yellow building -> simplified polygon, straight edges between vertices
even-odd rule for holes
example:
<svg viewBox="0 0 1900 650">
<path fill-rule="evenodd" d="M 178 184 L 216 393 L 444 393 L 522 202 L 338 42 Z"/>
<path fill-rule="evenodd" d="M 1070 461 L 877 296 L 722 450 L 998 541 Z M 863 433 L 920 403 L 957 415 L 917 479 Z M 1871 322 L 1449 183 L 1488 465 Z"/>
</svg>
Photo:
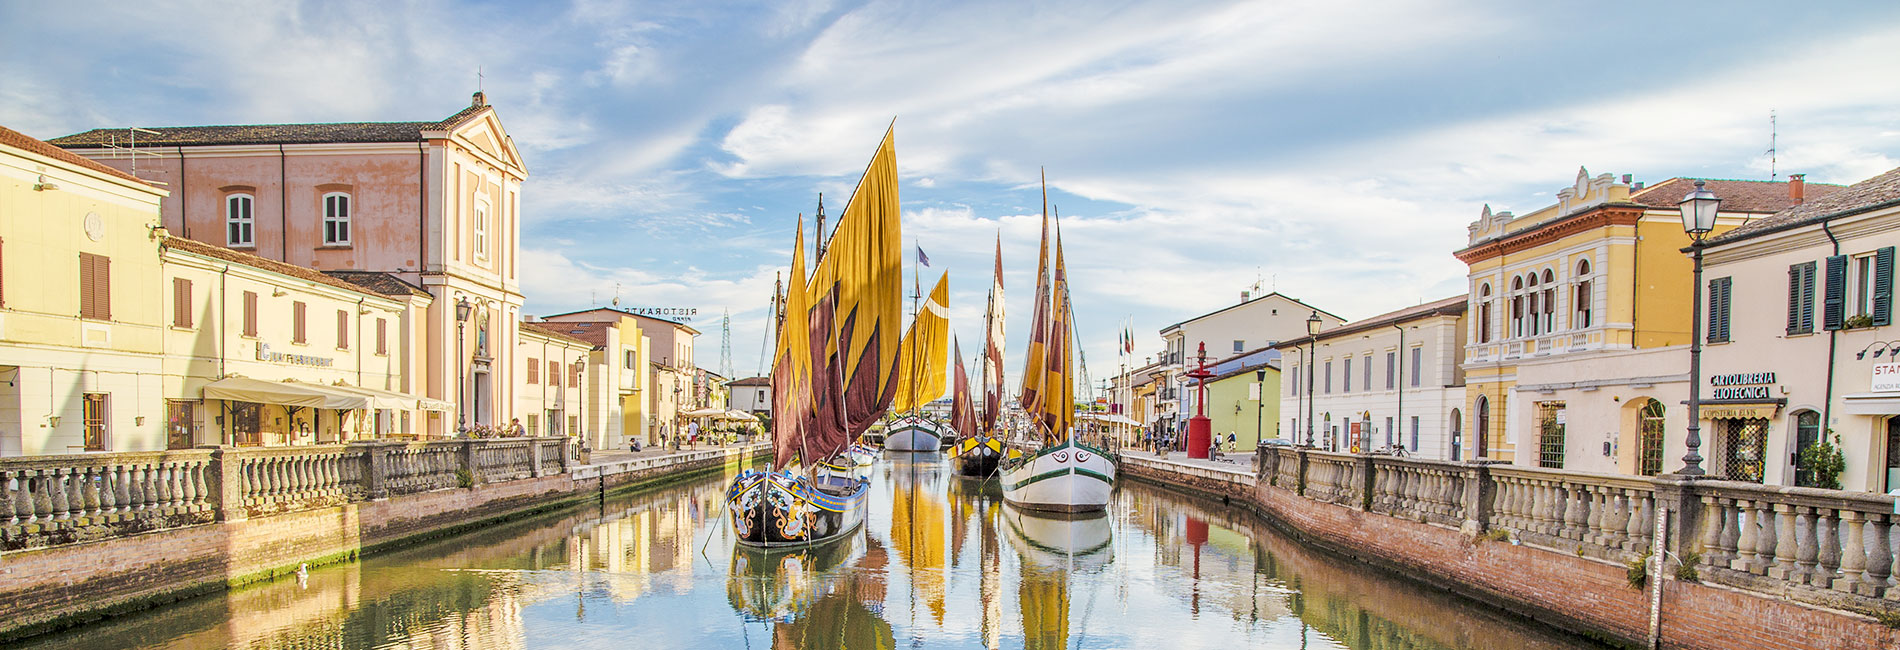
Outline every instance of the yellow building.
<svg viewBox="0 0 1900 650">
<path fill-rule="evenodd" d="M 522 367 L 519 372 L 527 385 L 516 390 L 515 418 L 520 420 L 528 436 L 562 435 L 592 439 L 588 434 L 599 431 L 587 412 L 592 406 L 586 398 L 597 382 L 591 375 L 599 370 L 589 362 L 595 355 L 595 345 L 547 323 L 525 322 L 520 324 L 521 348 L 516 356 Z M 598 442 L 590 442 L 593 448 L 598 448 Z"/>
<path fill-rule="evenodd" d="M 545 317 L 546 324 L 596 345 L 595 367 L 604 386 L 596 389 L 599 435 L 594 448 L 624 447 L 630 439 L 638 438 L 646 445 L 658 444 L 662 435 L 670 435 L 686 426 L 681 413 L 692 410 L 698 396 L 696 380 L 699 372 L 693 362 L 694 340 L 699 331 L 682 323 L 615 308 L 599 308 Z"/>
<path fill-rule="evenodd" d="M 0 456 L 163 449 L 165 436 L 157 401 L 140 398 L 159 395 L 164 325 L 159 254 L 152 240 L 159 225 L 159 204 L 167 193 L 128 175 L 0 126 Z"/>
<path fill-rule="evenodd" d="M 1470 245 L 1453 254 L 1469 266 L 1468 333 L 1464 366 L 1467 378 L 1465 418 L 1472 458 L 1502 459 L 1520 464 L 1588 471 L 1651 474 L 1675 469 L 1685 448 L 1682 437 L 1688 421 L 1681 405 L 1688 395 L 1691 262 L 1681 251 L 1691 243 L 1682 226 L 1677 205 L 1693 188 L 1694 179 L 1672 178 L 1651 186 L 1579 170 L 1574 184 L 1556 193 L 1557 202 L 1520 216 L 1485 208 L 1479 219 L 1469 226 Z M 1716 234 L 1795 204 L 1787 183 L 1711 179 L 1708 186 L 1723 197 Z M 1809 198 L 1839 187 L 1808 184 Z"/>
</svg>

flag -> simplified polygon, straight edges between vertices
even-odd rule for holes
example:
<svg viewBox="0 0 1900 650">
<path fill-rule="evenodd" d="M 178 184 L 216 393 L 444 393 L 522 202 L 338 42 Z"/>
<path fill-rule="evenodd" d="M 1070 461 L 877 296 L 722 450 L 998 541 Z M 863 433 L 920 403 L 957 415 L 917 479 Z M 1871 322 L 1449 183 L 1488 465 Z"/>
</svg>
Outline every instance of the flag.
<svg viewBox="0 0 1900 650">
<path fill-rule="evenodd" d="M 930 267 L 930 262 L 929 258 L 920 246 L 916 248 L 917 262 L 921 267 Z"/>
</svg>

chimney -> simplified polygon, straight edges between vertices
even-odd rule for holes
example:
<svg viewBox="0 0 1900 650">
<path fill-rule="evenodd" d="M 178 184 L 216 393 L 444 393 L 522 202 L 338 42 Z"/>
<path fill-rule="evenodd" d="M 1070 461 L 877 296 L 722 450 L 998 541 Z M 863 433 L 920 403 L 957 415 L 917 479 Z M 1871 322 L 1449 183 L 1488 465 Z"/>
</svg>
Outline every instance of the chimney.
<svg viewBox="0 0 1900 650">
<path fill-rule="evenodd" d="M 1251 292 L 1247 290 L 1243 290 L 1241 293 L 1241 302 L 1244 303 L 1250 300 L 1251 296 Z"/>
<path fill-rule="evenodd" d="M 1621 180 L 1622 184 L 1627 185 L 1632 185 L 1633 175 L 1627 173 L 1622 175 Z"/>
<path fill-rule="evenodd" d="M 1805 193 L 1805 174 L 1791 174 L 1788 182 L 1789 196 L 1796 204 L 1800 203 L 1804 201 Z"/>
<path fill-rule="evenodd" d="M 1637 181 L 1632 185 L 1631 190 L 1633 192 L 1642 190 L 1645 186 L 1645 182 Z"/>
<path fill-rule="evenodd" d="M 485 93 L 478 91 L 472 94 L 471 107 L 480 107 L 485 105 Z"/>
</svg>

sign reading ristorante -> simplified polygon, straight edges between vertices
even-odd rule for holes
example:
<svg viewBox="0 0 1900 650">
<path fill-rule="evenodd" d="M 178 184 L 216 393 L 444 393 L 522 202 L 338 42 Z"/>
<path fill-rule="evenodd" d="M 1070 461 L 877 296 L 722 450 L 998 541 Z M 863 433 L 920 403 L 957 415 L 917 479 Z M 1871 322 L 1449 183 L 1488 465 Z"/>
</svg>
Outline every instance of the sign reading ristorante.
<svg viewBox="0 0 1900 650">
<path fill-rule="evenodd" d="M 1737 400 L 1770 399 L 1773 394 L 1770 386 L 1776 382 L 1775 372 L 1753 372 L 1710 376 L 1710 383 L 1712 387 L 1710 400 Z"/>
<path fill-rule="evenodd" d="M 629 307 L 624 310 L 636 315 L 665 318 L 683 322 L 692 320 L 697 314 L 697 308 L 679 307 Z"/>
<path fill-rule="evenodd" d="M 258 361 L 313 367 L 331 367 L 334 363 L 334 358 L 272 351 L 269 344 L 260 342 L 257 346 L 256 357 Z"/>
</svg>

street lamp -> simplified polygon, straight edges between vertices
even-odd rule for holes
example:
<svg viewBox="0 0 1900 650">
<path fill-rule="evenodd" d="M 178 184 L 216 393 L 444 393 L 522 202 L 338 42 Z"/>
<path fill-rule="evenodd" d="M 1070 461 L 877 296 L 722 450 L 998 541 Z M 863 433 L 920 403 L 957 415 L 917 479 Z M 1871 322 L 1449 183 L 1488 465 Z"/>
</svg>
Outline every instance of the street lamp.
<svg viewBox="0 0 1900 650">
<path fill-rule="evenodd" d="M 457 398 L 458 418 L 458 431 L 466 433 L 466 421 L 467 417 L 466 408 L 465 344 L 465 328 L 473 307 L 465 295 L 458 298 L 454 308 L 458 327 L 456 370 L 458 378 L 458 394 Z"/>
<path fill-rule="evenodd" d="M 1306 360 L 1307 370 L 1307 390 L 1306 447 L 1315 447 L 1313 414 L 1314 410 L 1313 399 L 1313 389 L 1316 361 L 1314 357 L 1316 353 L 1316 339 L 1321 327 L 1322 322 L 1315 309 L 1306 321 L 1309 338 L 1309 347 Z"/>
<path fill-rule="evenodd" d="M 1691 355 L 1689 410 L 1689 424 L 1686 442 L 1687 452 L 1682 459 L 1686 465 L 1677 474 L 1689 476 L 1703 476 L 1705 472 L 1701 465 L 1704 458 L 1699 454 L 1700 438 L 1699 399 L 1701 339 L 1701 298 L 1703 263 L 1703 250 L 1707 236 L 1713 229 L 1721 200 L 1711 191 L 1705 188 L 1705 182 L 1697 179 L 1694 191 L 1685 196 L 1679 205 L 1684 231 L 1693 238 L 1691 246 L 1693 261 Z"/>
<path fill-rule="evenodd" d="M 1256 445 L 1258 446 L 1263 440 L 1263 415 L 1264 401 L 1266 397 L 1264 380 L 1266 373 L 1265 366 L 1256 371 L 1256 375 L 1258 390 L 1256 405 L 1257 416 L 1256 437 Z"/>
</svg>

